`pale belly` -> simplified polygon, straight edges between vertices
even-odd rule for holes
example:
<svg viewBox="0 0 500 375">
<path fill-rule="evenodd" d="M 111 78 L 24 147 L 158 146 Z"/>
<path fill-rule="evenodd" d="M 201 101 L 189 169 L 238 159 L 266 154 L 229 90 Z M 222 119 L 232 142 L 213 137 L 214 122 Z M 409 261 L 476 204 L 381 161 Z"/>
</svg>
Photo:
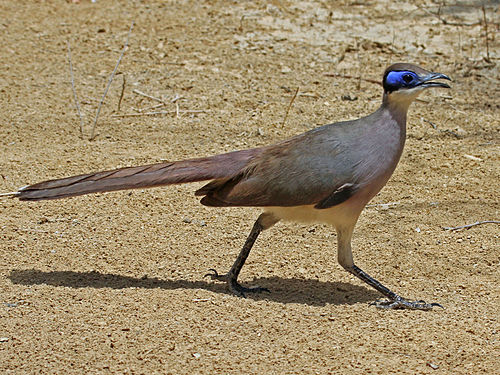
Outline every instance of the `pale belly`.
<svg viewBox="0 0 500 375">
<path fill-rule="evenodd" d="M 279 218 L 280 220 L 297 222 L 302 223 L 322 223 L 331 225 L 337 228 L 342 227 L 349 227 L 355 225 L 363 209 L 366 205 L 384 186 L 392 173 L 392 172 L 379 177 L 371 182 L 369 186 L 360 190 L 360 191 L 346 201 L 338 205 L 324 209 L 316 209 L 313 205 L 309 205 L 286 207 L 266 207 L 265 212 L 272 213 L 274 217 Z"/>
<path fill-rule="evenodd" d="M 306 206 L 282 207 L 266 207 L 265 211 L 274 214 L 272 215 L 285 221 L 290 221 L 302 223 L 322 223 L 332 225 L 336 227 L 347 218 L 351 221 L 352 215 L 347 215 L 339 209 L 339 206 L 321 210 L 315 209 L 313 205 L 308 205 Z"/>
</svg>

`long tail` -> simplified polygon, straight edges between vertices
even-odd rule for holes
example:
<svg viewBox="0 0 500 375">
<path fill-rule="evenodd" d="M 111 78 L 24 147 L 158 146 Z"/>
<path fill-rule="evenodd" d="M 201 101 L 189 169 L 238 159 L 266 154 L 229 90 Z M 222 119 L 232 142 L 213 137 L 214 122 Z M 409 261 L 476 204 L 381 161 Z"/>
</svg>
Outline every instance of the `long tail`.
<svg viewBox="0 0 500 375">
<path fill-rule="evenodd" d="M 259 149 L 249 149 L 203 158 L 191 159 L 180 161 L 155 164 L 136 167 L 129 167 L 46 181 L 20 188 L 18 192 L 10 193 L 4 193 L 3 195 L 16 197 L 22 200 L 42 200 L 57 199 L 93 193 L 120 190 L 142 188 L 173 184 L 219 179 L 231 178 L 243 169 L 253 157 L 259 153 Z"/>
</svg>

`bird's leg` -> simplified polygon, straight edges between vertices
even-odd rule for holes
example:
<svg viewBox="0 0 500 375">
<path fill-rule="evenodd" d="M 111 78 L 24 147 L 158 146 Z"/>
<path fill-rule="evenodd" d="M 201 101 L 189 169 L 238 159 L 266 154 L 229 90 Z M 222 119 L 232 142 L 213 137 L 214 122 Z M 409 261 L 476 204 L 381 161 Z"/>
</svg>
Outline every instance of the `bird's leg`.
<svg viewBox="0 0 500 375">
<path fill-rule="evenodd" d="M 220 275 L 215 269 L 210 269 L 211 273 L 204 275 L 210 277 L 215 280 L 226 281 L 230 290 L 238 296 L 245 297 L 245 293 L 254 292 L 260 292 L 265 291 L 270 292 L 267 288 L 257 286 L 251 287 L 245 287 L 238 283 L 237 280 L 239 274 L 249 254 L 251 249 L 260 233 L 264 230 L 269 228 L 280 220 L 269 213 L 262 213 L 254 224 L 252 229 L 245 242 L 238 256 L 230 270 L 225 274 Z"/>
<path fill-rule="evenodd" d="M 400 296 L 389 289 L 355 265 L 354 263 L 351 267 L 343 267 L 349 272 L 354 275 L 386 296 L 389 300 L 383 300 L 370 303 L 381 309 L 401 309 L 424 310 L 430 310 L 434 307 L 442 307 L 442 305 L 435 303 L 427 303 L 421 300 L 417 301 L 409 301 Z"/>
<path fill-rule="evenodd" d="M 443 307 L 437 303 L 427 303 L 424 301 L 409 301 L 395 293 L 355 265 L 353 261 L 351 246 L 351 237 L 354 226 L 347 228 L 337 228 L 338 236 L 338 259 L 343 268 L 381 293 L 388 299 L 386 300 L 372 302 L 372 304 L 381 309 L 401 309 L 424 310 L 430 310 L 434 307 Z"/>
</svg>

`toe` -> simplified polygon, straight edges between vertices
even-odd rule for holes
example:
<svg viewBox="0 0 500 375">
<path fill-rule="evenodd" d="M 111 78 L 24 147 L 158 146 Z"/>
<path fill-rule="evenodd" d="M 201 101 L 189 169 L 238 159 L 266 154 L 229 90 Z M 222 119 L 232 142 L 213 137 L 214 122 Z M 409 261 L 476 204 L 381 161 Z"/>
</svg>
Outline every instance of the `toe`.
<svg viewBox="0 0 500 375">
<path fill-rule="evenodd" d="M 245 287 L 235 281 L 233 282 L 229 282 L 229 287 L 232 292 L 237 295 L 241 297 L 246 297 L 246 293 L 251 293 L 270 292 L 269 289 L 263 287 L 257 286 L 249 287 Z"/>
<path fill-rule="evenodd" d="M 433 307 L 439 307 L 443 308 L 443 306 L 437 303 L 427 303 L 421 300 L 417 301 L 409 301 L 402 298 L 394 300 L 381 300 L 371 303 L 373 305 L 380 309 L 392 310 L 401 309 L 420 310 L 424 311 L 428 311 L 433 309 Z"/>
</svg>

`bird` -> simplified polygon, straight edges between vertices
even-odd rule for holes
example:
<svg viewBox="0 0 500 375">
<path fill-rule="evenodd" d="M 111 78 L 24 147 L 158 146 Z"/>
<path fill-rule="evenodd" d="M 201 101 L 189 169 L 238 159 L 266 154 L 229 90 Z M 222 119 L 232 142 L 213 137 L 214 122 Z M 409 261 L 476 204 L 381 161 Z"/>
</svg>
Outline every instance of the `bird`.
<svg viewBox="0 0 500 375">
<path fill-rule="evenodd" d="M 244 286 L 238 282 L 238 277 L 259 234 L 281 221 L 329 224 L 337 231 L 337 261 L 344 269 L 378 291 L 385 297 L 372 303 L 378 308 L 388 309 L 430 310 L 441 304 L 403 298 L 365 272 L 354 263 L 351 242 L 355 226 L 364 207 L 386 184 L 399 162 L 405 144 L 407 112 L 410 104 L 425 90 L 431 88 L 450 88 L 442 79 L 451 81 L 450 77 L 442 73 L 433 72 L 409 63 L 394 63 L 385 70 L 382 79 L 383 94 L 381 106 L 374 112 L 358 119 L 333 123 L 319 127 L 272 145 L 242 150 L 211 156 L 103 171 L 46 181 L 22 187 L 17 191 L 1 195 L 15 197 L 22 201 L 33 201 L 57 199 L 93 193 L 204 181 L 210 181 L 194 192 L 196 196 L 201 196 L 201 204 L 212 207 L 258 207 L 262 209 L 230 270 L 222 275 L 212 268 L 206 276 L 216 281 L 226 282 L 230 291 L 241 297 L 254 292 L 270 292 L 267 288 L 256 286 Z"/>
</svg>

